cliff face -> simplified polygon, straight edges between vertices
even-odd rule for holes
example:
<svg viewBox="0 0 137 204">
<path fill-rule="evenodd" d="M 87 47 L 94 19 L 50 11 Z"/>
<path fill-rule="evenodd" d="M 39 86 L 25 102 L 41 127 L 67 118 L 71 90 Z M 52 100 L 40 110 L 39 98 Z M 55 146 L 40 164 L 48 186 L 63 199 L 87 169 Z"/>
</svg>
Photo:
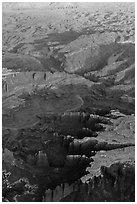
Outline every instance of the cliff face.
<svg viewBox="0 0 137 204">
<path fill-rule="evenodd" d="M 102 166 L 100 175 L 96 176 L 95 176 L 84 183 L 84 184 L 79 180 L 74 183 L 69 185 L 68 183 L 62 184 L 61 186 L 57 186 L 55 189 L 51 190 L 50 189 L 46 190 L 45 194 L 43 197 L 43 201 L 46 202 L 60 202 L 58 201 L 65 202 L 91 202 L 89 201 L 96 202 L 134 202 L 135 200 L 135 182 L 134 178 L 135 174 L 134 167 L 134 163 L 129 162 L 123 163 L 118 163 L 120 162 L 113 164 L 109 167 L 106 167 Z"/>
<path fill-rule="evenodd" d="M 134 190 L 135 186 L 135 182 L 134 178 L 135 174 L 134 169 L 134 163 L 116 163 L 108 167 L 106 167 L 102 166 L 101 171 L 101 175 L 96 177 L 96 176 L 91 179 L 89 179 L 87 183 L 83 184 L 74 184 L 72 192 L 68 196 L 64 196 L 64 198 L 60 201 L 65 202 L 81 202 L 79 201 L 86 202 L 91 202 L 89 201 L 96 202 L 134 202 L 135 200 L 135 192 Z M 54 190 L 53 192 L 53 201 L 54 199 Z M 46 201 L 46 196 L 45 199 Z"/>
</svg>

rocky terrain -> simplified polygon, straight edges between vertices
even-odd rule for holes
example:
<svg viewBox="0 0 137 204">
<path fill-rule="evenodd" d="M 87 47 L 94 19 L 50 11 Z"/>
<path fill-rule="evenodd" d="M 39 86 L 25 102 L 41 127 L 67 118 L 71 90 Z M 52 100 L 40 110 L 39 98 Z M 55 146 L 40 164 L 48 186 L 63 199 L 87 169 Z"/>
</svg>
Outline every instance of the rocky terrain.
<svg viewBox="0 0 137 204">
<path fill-rule="evenodd" d="M 2 115 L 3 179 L 3 201 L 10 202 L 53 202 L 98 202 L 121 202 L 135 202 L 135 94 L 135 18 L 134 3 L 61 3 L 57 2 L 43 3 L 21 3 L 3 3 L 2 7 L 2 67 Z"/>
</svg>

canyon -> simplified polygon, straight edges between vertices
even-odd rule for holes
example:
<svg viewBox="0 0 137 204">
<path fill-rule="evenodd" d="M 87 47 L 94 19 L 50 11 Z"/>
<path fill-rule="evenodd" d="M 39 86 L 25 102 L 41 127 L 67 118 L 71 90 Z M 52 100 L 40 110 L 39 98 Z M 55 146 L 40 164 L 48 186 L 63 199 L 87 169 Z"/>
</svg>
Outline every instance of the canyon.
<svg viewBox="0 0 137 204">
<path fill-rule="evenodd" d="M 135 202 L 135 197 L 135 38 L 135 7 L 134 3 L 119 2 L 111 3 L 58 2 L 34 3 L 4 2 L 2 10 L 2 101 L 2 147 L 3 151 L 2 162 L 3 177 L 2 198 L 4 202 Z"/>
</svg>

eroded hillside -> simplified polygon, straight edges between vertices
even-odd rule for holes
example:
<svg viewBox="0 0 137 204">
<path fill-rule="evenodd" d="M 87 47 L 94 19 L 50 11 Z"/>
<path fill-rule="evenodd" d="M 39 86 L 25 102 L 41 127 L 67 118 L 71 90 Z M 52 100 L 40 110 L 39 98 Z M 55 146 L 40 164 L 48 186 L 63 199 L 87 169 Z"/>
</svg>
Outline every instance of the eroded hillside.
<svg viewBox="0 0 137 204">
<path fill-rule="evenodd" d="M 134 22 L 135 20 L 134 3 L 33 3 L 21 3 L 3 3 L 2 52 L 3 50 L 2 63 L 3 67 L 2 86 L 3 93 L 2 97 L 3 147 L 3 201 L 13 202 L 50 201 L 85 201 L 89 202 L 98 201 L 134 201 L 135 191 L 134 181 L 135 177 L 134 173 L 135 119 L 135 46 L 134 38 L 135 30 Z"/>
</svg>

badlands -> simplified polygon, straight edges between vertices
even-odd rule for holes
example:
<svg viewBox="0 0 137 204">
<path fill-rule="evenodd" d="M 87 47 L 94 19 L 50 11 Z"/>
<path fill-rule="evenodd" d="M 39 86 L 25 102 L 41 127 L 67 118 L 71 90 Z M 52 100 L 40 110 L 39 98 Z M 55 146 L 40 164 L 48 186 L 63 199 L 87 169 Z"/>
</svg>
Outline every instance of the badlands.
<svg viewBox="0 0 137 204">
<path fill-rule="evenodd" d="M 4 2 L 2 7 L 2 123 L 3 175 L 2 198 L 4 202 L 135 202 L 135 196 L 135 4 L 126 2 L 105 3 L 63 2 L 51 2 L 43 3 L 27 2 L 23 3 L 17 2 Z"/>
</svg>

